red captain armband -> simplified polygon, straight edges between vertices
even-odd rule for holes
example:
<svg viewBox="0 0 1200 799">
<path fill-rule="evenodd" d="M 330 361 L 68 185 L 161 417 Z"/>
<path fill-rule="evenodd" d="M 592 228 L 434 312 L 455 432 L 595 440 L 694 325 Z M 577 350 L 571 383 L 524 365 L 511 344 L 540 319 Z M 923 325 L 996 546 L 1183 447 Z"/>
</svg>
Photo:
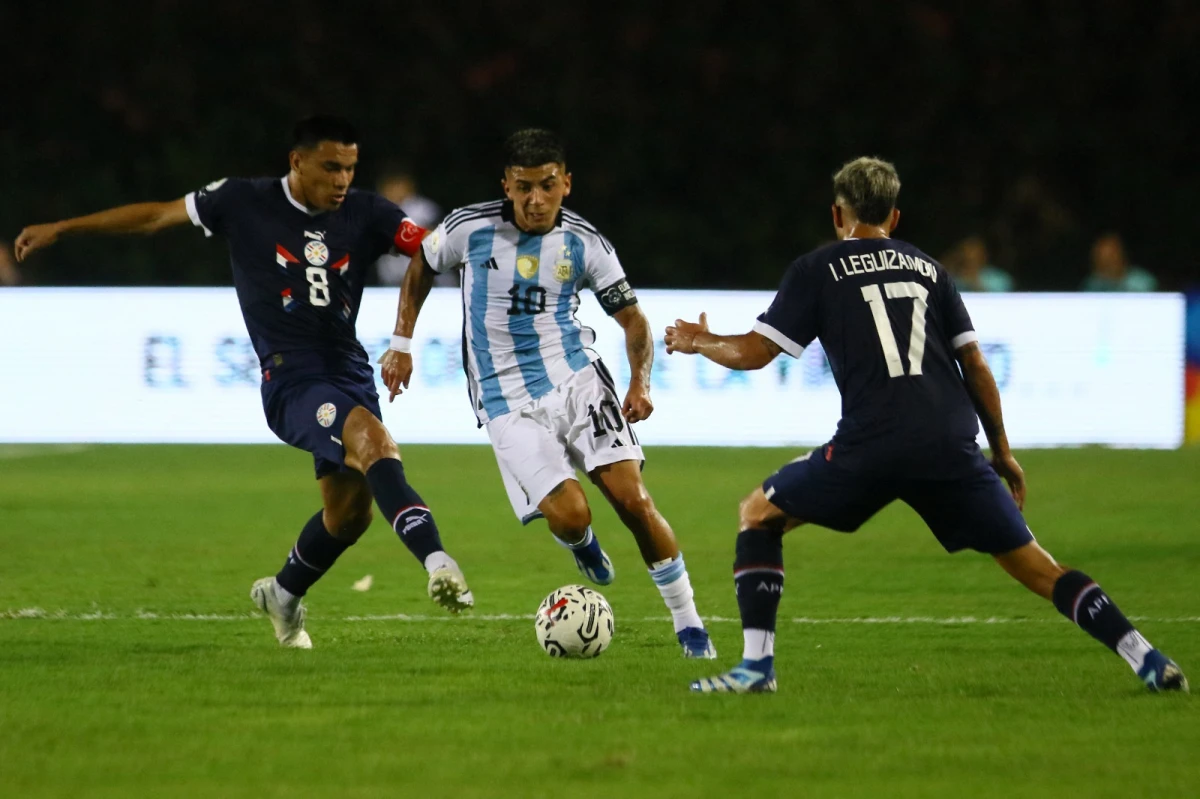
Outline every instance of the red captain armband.
<svg viewBox="0 0 1200 799">
<path fill-rule="evenodd" d="M 405 218 L 401 223 L 396 232 L 393 241 L 397 250 L 411 258 L 415 255 L 423 238 L 427 235 L 428 231 L 418 225 L 409 218 Z"/>
</svg>

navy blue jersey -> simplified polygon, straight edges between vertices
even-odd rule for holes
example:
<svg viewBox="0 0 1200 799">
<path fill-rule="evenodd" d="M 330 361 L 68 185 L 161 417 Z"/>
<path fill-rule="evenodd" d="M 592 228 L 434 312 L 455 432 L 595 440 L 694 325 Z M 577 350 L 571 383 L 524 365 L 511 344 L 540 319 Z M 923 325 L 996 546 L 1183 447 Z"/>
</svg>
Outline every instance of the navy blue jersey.
<svg viewBox="0 0 1200 799">
<path fill-rule="evenodd" d="M 265 363 L 270 355 L 303 352 L 319 362 L 336 364 L 347 359 L 366 364 L 367 358 L 354 329 L 367 272 L 378 257 L 394 248 L 412 256 L 425 232 L 391 202 L 371 192 L 351 190 L 339 210 L 313 214 L 291 196 L 286 178 L 230 179 L 216 181 L 184 198 L 191 221 L 208 235 L 219 234 L 226 238 L 230 250 L 233 278 L 246 326 L 259 359 Z"/>
<path fill-rule="evenodd" d="M 954 357 L 955 349 L 978 339 L 959 292 L 942 266 L 911 244 L 893 239 L 849 239 L 818 249 L 792 262 L 769 309 L 761 315 L 754 329 L 796 358 L 815 338 L 821 340 L 842 398 L 842 417 L 832 443 L 848 451 L 903 452 L 923 448 L 941 452 L 948 446 L 963 453 L 976 451 L 977 417 Z"/>
</svg>

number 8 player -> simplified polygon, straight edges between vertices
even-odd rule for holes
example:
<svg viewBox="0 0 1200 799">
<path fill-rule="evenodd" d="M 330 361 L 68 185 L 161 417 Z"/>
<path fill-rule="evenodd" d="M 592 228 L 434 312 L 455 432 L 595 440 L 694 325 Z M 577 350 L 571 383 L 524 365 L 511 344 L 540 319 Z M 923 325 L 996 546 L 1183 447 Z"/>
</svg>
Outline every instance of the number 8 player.
<svg viewBox="0 0 1200 799">
<path fill-rule="evenodd" d="M 383 425 L 371 366 L 354 330 L 368 267 L 392 247 L 412 255 L 425 234 L 396 205 L 374 194 L 350 189 L 358 158 L 357 133 L 346 120 L 320 116 L 298 122 L 294 129 L 286 177 L 220 180 L 175 201 L 122 206 L 87 216 L 23 229 L 15 244 L 18 261 L 62 236 L 82 233 L 147 234 L 188 223 L 228 241 L 234 282 L 246 325 L 262 368 L 262 400 L 269 427 L 282 441 L 312 454 L 324 505 L 305 525 L 279 574 L 255 582 L 250 597 L 271 618 L 278 641 L 285 647 L 311 648 L 301 597 L 366 530 L 372 519 L 372 496 L 399 537 L 429 572 L 428 594 L 452 613 L 474 604 L 459 567 L 444 551 L 432 514 L 407 481 L 398 448 Z"/>
<path fill-rule="evenodd" d="M 777 296 L 749 334 L 722 337 L 709 333 L 703 315 L 699 324 L 678 321 L 666 333 L 667 352 L 696 353 L 731 369 L 762 369 L 782 351 L 796 358 L 813 339 L 821 339 L 842 398 L 842 417 L 831 442 L 779 470 L 742 502 L 734 566 L 736 591 L 744 632 L 744 660 L 730 672 L 692 683 L 695 691 L 744 693 L 775 691 L 774 634 L 784 580 L 782 535 L 804 522 L 851 533 L 891 501 L 900 499 L 915 509 L 948 552 L 969 548 L 992 555 L 1007 572 L 1125 660 L 1151 690 L 1187 690 L 1187 683 L 1178 667 L 1144 639 L 1099 586 L 1082 572 L 1062 567 L 1036 543 L 1023 518 L 1024 475 L 1008 446 L 997 387 L 978 345 L 975 330 L 956 287 L 943 268 L 911 244 L 889 238 L 900 218 L 895 206 L 901 183 L 891 163 L 862 157 L 845 165 L 834 177 L 833 221 L 840 241 L 799 258 L 786 272 Z M 993 454 L 990 465 L 975 442 L 980 419 Z"/>
</svg>

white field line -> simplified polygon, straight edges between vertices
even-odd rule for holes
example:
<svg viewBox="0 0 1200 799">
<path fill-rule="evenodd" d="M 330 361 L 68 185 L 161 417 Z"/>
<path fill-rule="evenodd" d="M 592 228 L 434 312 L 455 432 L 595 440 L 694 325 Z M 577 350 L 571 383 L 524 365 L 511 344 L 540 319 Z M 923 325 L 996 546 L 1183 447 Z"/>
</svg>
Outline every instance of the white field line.
<svg viewBox="0 0 1200 799">
<path fill-rule="evenodd" d="M 47 444 L 37 445 L 11 444 L 13 445 L 0 445 L 0 461 L 11 460 L 18 460 L 39 457 L 73 454 L 85 451 L 91 448 L 89 445 L 77 444 L 45 445 Z"/>
<path fill-rule="evenodd" d="M 0 620 L 125 621 L 244 621 L 261 619 L 262 615 L 256 612 L 234 613 L 187 613 L 138 610 L 132 612 L 48 610 L 38 607 L 0 610 Z M 1062 623 L 1061 619 L 1049 615 L 1039 618 L 1021 618 L 961 616 L 957 617 L 901 616 L 824 618 L 798 617 L 780 621 L 800 625 L 901 625 L 906 624 L 951 626 L 959 625 L 1033 624 Z M 353 615 L 322 619 L 346 622 L 468 622 L 472 621 L 499 622 L 533 620 L 534 614 L 468 614 L 463 616 L 412 614 L 389 614 L 385 615 Z M 1200 615 L 1167 618 L 1129 617 L 1133 622 L 1200 624 Z M 725 617 L 705 617 L 708 623 L 738 623 L 740 619 Z M 644 622 L 663 622 L 671 620 L 669 616 L 648 616 L 637 620 Z M 309 617 L 321 619 L 319 615 Z"/>
</svg>

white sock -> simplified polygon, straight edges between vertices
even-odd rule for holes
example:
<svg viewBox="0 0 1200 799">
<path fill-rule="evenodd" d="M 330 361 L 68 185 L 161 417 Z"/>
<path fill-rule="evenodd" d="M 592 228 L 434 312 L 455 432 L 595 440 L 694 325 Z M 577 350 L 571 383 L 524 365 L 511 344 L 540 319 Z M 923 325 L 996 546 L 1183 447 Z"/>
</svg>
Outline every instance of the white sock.
<svg viewBox="0 0 1200 799">
<path fill-rule="evenodd" d="M 759 629 L 744 629 L 744 647 L 743 658 L 750 660 L 759 660 L 766 657 L 774 657 L 775 632 Z"/>
<path fill-rule="evenodd" d="M 301 601 L 301 597 L 295 595 L 285 589 L 275 580 L 273 584 L 276 597 L 280 604 L 284 605 L 290 609 L 294 609 Z"/>
<path fill-rule="evenodd" d="M 585 532 L 583 537 L 579 542 L 573 543 L 569 543 L 555 536 L 555 540 L 562 546 L 570 550 L 576 550 L 583 549 L 590 545 L 594 539 L 594 534 L 590 525 Z"/>
<path fill-rule="evenodd" d="M 428 573 L 432 574 L 436 570 L 440 568 L 447 567 L 457 568 L 456 562 L 444 551 L 435 551 L 428 556 L 424 562 L 424 566 Z"/>
<path fill-rule="evenodd" d="M 674 559 L 664 562 L 656 563 L 649 571 L 651 577 L 657 586 L 667 607 L 671 612 L 676 633 L 688 627 L 703 628 L 704 624 L 697 612 L 694 602 L 694 595 L 681 553 Z"/>
<path fill-rule="evenodd" d="M 1117 645 L 1117 652 L 1131 667 L 1136 674 L 1144 664 L 1145 657 L 1154 647 L 1137 631 L 1133 630 L 1121 638 Z"/>
</svg>

